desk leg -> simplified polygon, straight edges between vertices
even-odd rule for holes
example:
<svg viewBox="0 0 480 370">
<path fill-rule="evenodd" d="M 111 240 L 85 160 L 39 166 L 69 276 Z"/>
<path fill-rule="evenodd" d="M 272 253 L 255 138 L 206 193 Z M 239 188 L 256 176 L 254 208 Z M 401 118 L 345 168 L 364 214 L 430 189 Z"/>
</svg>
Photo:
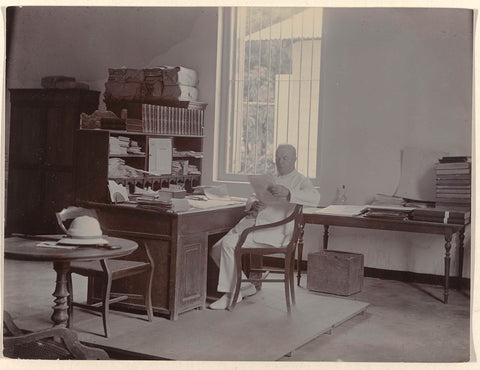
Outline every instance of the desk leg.
<svg viewBox="0 0 480 370">
<path fill-rule="evenodd" d="M 324 225 L 323 245 L 323 247 L 324 250 L 328 249 L 328 242 L 329 232 L 328 234 L 329 225 Z"/>
<path fill-rule="evenodd" d="M 300 226 L 300 233 L 298 243 L 298 247 L 297 266 L 297 286 L 300 286 L 301 274 L 301 265 L 303 254 L 303 246 L 304 230 L 304 226 L 303 222 Z"/>
<path fill-rule="evenodd" d="M 458 239 L 459 257 L 458 281 L 458 289 L 462 288 L 461 284 L 463 273 L 463 268 L 464 248 L 465 228 L 463 228 L 459 231 L 458 235 Z"/>
<path fill-rule="evenodd" d="M 57 298 L 54 300 L 55 304 L 53 308 L 54 311 L 50 319 L 55 323 L 53 327 L 65 327 L 68 320 L 68 308 L 67 299 L 68 295 L 67 282 L 67 274 L 70 268 L 70 261 L 56 261 L 52 264 L 57 275 L 56 280 L 56 285 L 54 293 L 52 295 Z"/>
<path fill-rule="evenodd" d="M 450 230 L 446 230 L 445 233 L 445 252 L 444 263 L 445 275 L 444 296 L 444 303 L 446 304 L 448 303 L 449 285 L 450 263 L 450 251 L 451 247 L 452 231 Z"/>
</svg>

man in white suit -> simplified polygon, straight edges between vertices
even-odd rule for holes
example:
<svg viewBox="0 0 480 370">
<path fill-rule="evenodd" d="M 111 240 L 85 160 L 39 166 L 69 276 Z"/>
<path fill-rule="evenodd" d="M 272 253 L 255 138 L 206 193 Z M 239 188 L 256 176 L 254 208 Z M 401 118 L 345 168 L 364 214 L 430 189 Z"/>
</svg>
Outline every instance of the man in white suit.
<svg viewBox="0 0 480 370">
<path fill-rule="evenodd" d="M 273 179 L 273 185 L 268 186 L 268 190 L 276 201 L 267 205 L 253 196 L 248 199 L 246 206 L 247 216 L 240 220 L 238 224 L 213 246 L 210 254 L 219 268 L 219 279 L 217 290 L 225 293 L 221 298 L 210 304 L 209 309 L 226 309 L 231 302 L 236 283 L 235 248 L 242 231 L 251 226 L 271 223 L 284 219 L 290 215 L 297 203 L 308 206 L 318 206 L 320 195 L 313 185 L 311 181 L 295 170 L 296 150 L 291 144 L 281 144 L 276 151 L 276 159 L 277 175 Z M 293 230 L 293 223 L 272 228 L 259 230 L 249 234 L 242 248 L 252 248 L 266 246 L 282 247 L 288 243 Z M 238 301 L 247 296 L 255 294 L 256 290 L 253 284 L 243 285 L 239 296 Z"/>
</svg>

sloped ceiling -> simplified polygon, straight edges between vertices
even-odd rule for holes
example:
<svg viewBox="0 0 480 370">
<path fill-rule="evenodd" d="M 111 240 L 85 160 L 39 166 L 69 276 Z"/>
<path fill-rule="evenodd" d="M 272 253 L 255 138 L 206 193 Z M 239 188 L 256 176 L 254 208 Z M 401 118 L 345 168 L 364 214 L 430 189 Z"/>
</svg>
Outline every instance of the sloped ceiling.
<svg viewBox="0 0 480 370">
<path fill-rule="evenodd" d="M 70 74 L 74 72 L 77 79 L 90 81 L 104 78 L 107 67 L 122 67 L 141 68 L 148 65 L 155 56 L 164 53 L 174 45 L 184 40 L 190 35 L 195 20 L 203 8 L 185 7 L 181 8 L 167 7 L 19 7 L 13 12 L 12 25 L 9 29 L 9 48 L 7 78 L 13 81 L 34 78 L 38 80 L 38 76 L 22 76 L 22 72 L 32 74 L 36 66 L 49 65 L 48 70 L 37 71 L 40 75 L 51 74 Z"/>
</svg>

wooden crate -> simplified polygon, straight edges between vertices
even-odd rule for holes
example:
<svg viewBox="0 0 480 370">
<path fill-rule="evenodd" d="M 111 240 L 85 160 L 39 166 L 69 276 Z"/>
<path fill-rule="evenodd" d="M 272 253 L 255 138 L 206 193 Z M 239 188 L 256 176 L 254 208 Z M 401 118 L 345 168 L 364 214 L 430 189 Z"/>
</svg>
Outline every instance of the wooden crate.
<svg viewBox="0 0 480 370">
<path fill-rule="evenodd" d="M 337 251 L 323 250 L 319 252 L 308 254 L 307 289 L 315 291 L 339 295 L 347 296 L 361 291 L 363 286 L 364 264 L 364 259 L 362 254 Z"/>
</svg>

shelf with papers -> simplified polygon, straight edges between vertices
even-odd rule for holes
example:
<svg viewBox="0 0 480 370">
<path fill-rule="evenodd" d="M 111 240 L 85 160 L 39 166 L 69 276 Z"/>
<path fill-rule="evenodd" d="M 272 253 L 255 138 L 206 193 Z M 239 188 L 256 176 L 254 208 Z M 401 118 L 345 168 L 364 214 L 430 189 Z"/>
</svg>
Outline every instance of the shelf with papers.
<svg viewBox="0 0 480 370">
<path fill-rule="evenodd" d="M 168 187 L 172 184 L 183 186 L 187 192 L 192 192 L 192 188 L 201 185 L 201 178 L 203 155 L 203 137 L 199 136 L 153 134 L 148 133 L 113 130 L 93 129 L 81 129 L 76 132 L 75 145 L 75 155 L 77 159 L 75 174 L 75 181 L 76 185 L 75 196 L 76 201 L 92 201 L 109 203 L 110 199 L 107 186 L 109 179 L 127 187 L 130 193 L 135 192 L 135 186 L 143 188 L 149 187 L 155 190 Z"/>
</svg>

